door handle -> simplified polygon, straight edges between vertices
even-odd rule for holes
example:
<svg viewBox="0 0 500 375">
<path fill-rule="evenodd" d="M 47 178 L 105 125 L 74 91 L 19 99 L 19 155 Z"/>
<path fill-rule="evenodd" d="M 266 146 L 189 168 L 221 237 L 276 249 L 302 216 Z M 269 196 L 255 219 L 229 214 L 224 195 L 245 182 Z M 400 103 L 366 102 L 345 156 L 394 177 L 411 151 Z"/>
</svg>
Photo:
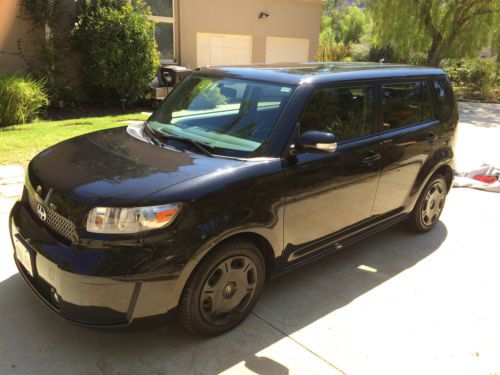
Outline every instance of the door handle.
<svg viewBox="0 0 500 375">
<path fill-rule="evenodd" d="M 439 137 L 437 136 L 439 135 L 437 135 L 432 132 L 427 135 L 427 141 L 431 143 L 435 142 Z"/>
<path fill-rule="evenodd" d="M 380 153 L 375 153 L 377 154 L 374 154 L 364 158 L 363 161 L 364 164 L 371 164 L 376 161 L 382 158 Z"/>
</svg>

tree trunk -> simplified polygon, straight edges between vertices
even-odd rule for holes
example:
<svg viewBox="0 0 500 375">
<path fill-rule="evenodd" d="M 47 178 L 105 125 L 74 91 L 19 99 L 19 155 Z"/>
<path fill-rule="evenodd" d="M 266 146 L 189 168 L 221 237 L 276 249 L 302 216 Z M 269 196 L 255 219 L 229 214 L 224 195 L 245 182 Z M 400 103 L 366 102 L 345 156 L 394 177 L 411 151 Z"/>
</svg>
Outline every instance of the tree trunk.
<svg viewBox="0 0 500 375">
<path fill-rule="evenodd" d="M 440 61 L 441 63 L 441 58 L 439 52 L 439 46 L 442 40 L 442 36 L 438 33 L 433 36 L 432 42 L 427 54 L 427 61 L 426 65 L 429 66 L 439 66 Z"/>
<path fill-rule="evenodd" d="M 432 67 L 438 67 L 442 59 L 441 58 L 438 54 L 434 53 L 433 55 L 429 54 L 428 56 L 426 65 Z"/>
</svg>

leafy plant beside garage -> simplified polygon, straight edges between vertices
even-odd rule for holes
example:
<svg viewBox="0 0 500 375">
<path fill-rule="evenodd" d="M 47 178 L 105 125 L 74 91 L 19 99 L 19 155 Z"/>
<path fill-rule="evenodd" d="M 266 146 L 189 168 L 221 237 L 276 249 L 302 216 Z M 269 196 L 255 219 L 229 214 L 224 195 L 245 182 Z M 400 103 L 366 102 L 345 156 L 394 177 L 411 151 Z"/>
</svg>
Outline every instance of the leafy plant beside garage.
<svg viewBox="0 0 500 375">
<path fill-rule="evenodd" d="M 19 75 L 12 75 L 0 72 L 0 126 L 5 126 L 15 124 L 21 124 L 29 122 L 37 118 L 40 114 L 44 107 L 48 105 L 49 101 L 45 85 L 43 81 Z"/>
<path fill-rule="evenodd" d="M 159 59 L 153 35 L 153 23 L 149 20 L 150 10 L 143 0 L 137 0 L 131 3 L 124 0 L 77 0 L 77 18 L 72 33 L 75 49 L 81 54 L 82 64 L 82 77 L 85 89 L 90 98 L 108 103 L 117 102 L 125 98 L 129 104 L 135 103 L 147 92 L 150 81 L 154 76 L 159 63 Z"/>
</svg>

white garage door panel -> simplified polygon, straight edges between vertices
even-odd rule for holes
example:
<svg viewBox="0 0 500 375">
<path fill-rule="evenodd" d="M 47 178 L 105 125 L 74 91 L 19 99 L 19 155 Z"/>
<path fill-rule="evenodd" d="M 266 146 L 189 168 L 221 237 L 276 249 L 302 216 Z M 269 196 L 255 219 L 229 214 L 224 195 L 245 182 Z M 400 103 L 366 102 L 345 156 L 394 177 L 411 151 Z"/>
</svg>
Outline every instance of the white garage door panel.
<svg viewBox="0 0 500 375">
<path fill-rule="evenodd" d="M 266 63 L 291 62 L 305 62 L 309 60 L 309 39 L 289 38 L 267 37 L 266 40 Z"/>
<path fill-rule="evenodd" d="M 252 63 L 252 37 L 244 35 L 220 34 L 197 33 L 197 66 L 212 65 L 225 65 L 248 64 Z"/>
</svg>

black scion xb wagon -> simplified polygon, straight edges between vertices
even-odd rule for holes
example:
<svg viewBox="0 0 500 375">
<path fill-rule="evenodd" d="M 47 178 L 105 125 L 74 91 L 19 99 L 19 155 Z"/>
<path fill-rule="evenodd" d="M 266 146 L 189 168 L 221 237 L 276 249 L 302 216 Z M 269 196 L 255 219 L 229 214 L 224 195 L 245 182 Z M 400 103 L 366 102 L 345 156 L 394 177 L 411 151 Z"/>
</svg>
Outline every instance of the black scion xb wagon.
<svg viewBox="0 0 500 375">
<path fill-rule="evenodd" d="M 74 323 L 95 326 L 127 325 L 141 318 L 162 316 L 174 311 L 185 328 L 203 335 L 215 335 L 230 330 L 244 320 L 254 306 L 267 279 L 337 250 L 352 242 L 403 220 L 417 232 L 427 232 L 437 223 L 451 185 L 454 135 L 458 119 L 455 100 L 447 76 L 441 69 L 367 63 L 314 64 L 205 68 L 196 71 L 176 88 L 144 124 L 96 132 L 66 140 L 38 154 L 29 165 L 22 199 L 13 206 L 10 223 L 16 263 L 27 284 L 51 309 Z"/>
</svg>

